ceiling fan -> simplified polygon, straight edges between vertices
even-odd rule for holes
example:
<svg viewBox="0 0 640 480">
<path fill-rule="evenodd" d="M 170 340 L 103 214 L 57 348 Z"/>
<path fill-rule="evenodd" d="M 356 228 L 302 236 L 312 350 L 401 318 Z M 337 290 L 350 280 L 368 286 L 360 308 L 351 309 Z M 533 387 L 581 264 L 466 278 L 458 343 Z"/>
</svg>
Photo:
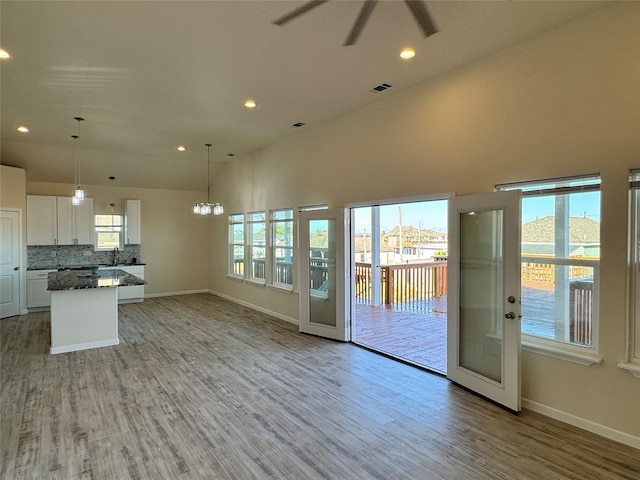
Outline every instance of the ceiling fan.
<svg viewBox="0 0 640 480">
<path fill-rule="evenodd" d="M 437 28 L 427 9 L 425 2 L 421 0 L 405 0 L 405 3 L 409 9 L 421 30 L 425 38 L 438 32 Z M 379 0 L 365 0 L 358 16 L 355 21 L 349 34 L 342 46 L 349 46 L 355 44 L 378 1 Z M 282 26 L 313 9 L 327 2 L 329 0 L 313 0 L 305 3 L 299 7 L 280 17 L 273 21 L 275 25 Z"/>
</svg>

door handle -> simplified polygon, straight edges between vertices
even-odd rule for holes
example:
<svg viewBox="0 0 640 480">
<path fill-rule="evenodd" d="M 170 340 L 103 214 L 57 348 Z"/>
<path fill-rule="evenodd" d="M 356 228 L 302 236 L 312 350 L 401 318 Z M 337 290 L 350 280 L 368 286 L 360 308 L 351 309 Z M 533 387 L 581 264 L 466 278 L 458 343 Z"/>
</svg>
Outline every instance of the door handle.
<svg viewBox="0 0 640 480">
<path fill-rule="evenodd" d="M 515 319 L 515 313 L 513 312 L 509 312 L 504 315 L 504 317 L 507 319 Z"/>
<path fill-rule="evenodd" d="M 15 268 L 12 270 L 17 271 L 21 268 L 19 266 L 15 266 L 17 267 L 13 267 Z"/>
</svg>

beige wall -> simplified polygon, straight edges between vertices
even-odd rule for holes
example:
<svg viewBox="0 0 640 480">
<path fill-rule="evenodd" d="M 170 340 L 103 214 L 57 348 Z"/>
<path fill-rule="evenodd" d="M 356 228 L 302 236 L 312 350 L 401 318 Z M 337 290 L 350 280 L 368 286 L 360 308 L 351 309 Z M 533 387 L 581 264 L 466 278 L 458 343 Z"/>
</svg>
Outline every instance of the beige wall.
<svg viewBox="0 0 640 480">
<path fill-rule="evenodd" d="M 600 172 L 602 176 L 602 201 L 600 339 L 601 364 L 587 367 L 523 351 L 522 386 L 523 397 L 551 411 L 640 441 L 640 381 L 615 365 L 625 359 L 626 330 L 627 204 L 629 168 L 640 167 L 640 4 L 623 2 L 416 87 L 382 94 L 376 103 L 323 125 L 309 126 L 280 143 L 227 164 L 216 177 L 213 188 L 229 213 L 326 203 L 335 207 L 366 201 L 453 192 L 460 195 L 492 191 L 496 183 Z M 210 272 L 212 290 L 288 318 L 298 319 L 298 297 L 227 279 L 227 249 L 227 231 L 224 222 L 214 221 L 212 258 Z"/>
<path fill-rule="evenodd" d="M 209 231 L 211 219 L 197 216 L 192 213 L 193 204 L 201 200 L 201 192 L 193 192 L 136 188 L 106 187 L 84 185 L 86 196 L 94 199 L 94 213 L 107 213 L 111 211 L 110 203 L 115 203 L 114 213 L 124 213 L 124 199 L 141 199 L 141 222 L 142 230 L 141 261 L 146 263 L 145 278 L 149 284 L 145 287 L 145 295 L 185 292 L 208 289 Z M 73 193 L 73 184 L 60 184 L 27 182 L 27 195 L 46 195 L 69 196 Z"/>
</svg>

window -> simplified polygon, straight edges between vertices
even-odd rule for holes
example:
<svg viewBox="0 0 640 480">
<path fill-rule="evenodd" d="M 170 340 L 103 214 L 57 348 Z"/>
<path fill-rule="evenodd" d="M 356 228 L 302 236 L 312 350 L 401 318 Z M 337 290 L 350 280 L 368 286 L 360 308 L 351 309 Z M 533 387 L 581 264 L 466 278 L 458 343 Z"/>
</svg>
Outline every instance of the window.
<svg viewBox="0 0 640 480">
<path fill-rule="evenodd" d="M 247 224 L 248 234 L 247 243 L 249 258 L 249 274 L 248 278 L 252 280 L 256 280 L 261 283 L 265 282 L 266 263 L 266 218 L 264 212 L 255 212 L 247 214 Z"/>
<path fill-rule="evenodd" d="M 630 181 L 630 225 L 629 248 L 629 256 L 631 260 L 629 280 L 630 284 L 629 293 L 630 318 L 628 335 L 629 341 L 627 359 L 627 363 L 619 364 L 619 366 L 626 369 L 635 376 L 640 378 L 640 169 L 631 170 Z"/>
<path fill-rule="evenodd" d="M 95 250 L 112 250 L 115 248 L 123 248 L 123 216 L 116 214 L 110 214 L 108 215 L 95 215 L 95 237 L 96 239 Z"/>
<path fill-rule="evenodd" d="M 293 209 L 287 209 L 285 210 L 275 210 L 271 212 L 271 230 L 272 234 L 271 246 L 273 283 L 292 286 L 293 282 Z"/>
<path fill-rule="evenodd" d="M 241 212 L 240 214 L 233 214 L 229 215 L 229 275 L 244 278 L 244 251 L 245 247 L 244 216 Z"/>
<path fill-rule="evenodd" d="M 600 249 L 600 179 L 598 175 L 583 176 L 496 186 L 502 190 L 521 189 L 523 193 L 521 239 L 522 325 L 523 343 L 529 341 L 539 346 L 555 348 L 575 353 L 585 349 L 597 349 L 598 288 Z"/>
</svg>

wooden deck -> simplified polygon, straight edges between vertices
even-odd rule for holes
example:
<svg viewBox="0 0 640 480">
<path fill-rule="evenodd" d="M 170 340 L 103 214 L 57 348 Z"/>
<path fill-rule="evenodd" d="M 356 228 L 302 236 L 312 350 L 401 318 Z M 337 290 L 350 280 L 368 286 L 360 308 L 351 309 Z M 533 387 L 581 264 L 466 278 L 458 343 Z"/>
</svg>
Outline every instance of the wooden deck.
<svg viewBox="0 0 640 480">
<path fill-rule="evenodd" d="M 383 305 L 375 307 L 361 304 L 356 305 L 356 316 L 354 342 L 381 352 L 441 373 L 446 373 L 446 338 L 447 334 L 446 295 L 419 302 L 410 302 L 399 304 L 394 304 L 392 308 Z"/>
<path fill-rule="evenodd" d="M 426 300 L 374 307 L 363 304 L 356 304 L 356 318 L 353 342 L 443 374 L 446 373 L 447 295 Z M 522 333 L 554 339 L 553 314 L 553 292 L 536 285 L 523 287 L 522 326 Z"/>
</svg>

